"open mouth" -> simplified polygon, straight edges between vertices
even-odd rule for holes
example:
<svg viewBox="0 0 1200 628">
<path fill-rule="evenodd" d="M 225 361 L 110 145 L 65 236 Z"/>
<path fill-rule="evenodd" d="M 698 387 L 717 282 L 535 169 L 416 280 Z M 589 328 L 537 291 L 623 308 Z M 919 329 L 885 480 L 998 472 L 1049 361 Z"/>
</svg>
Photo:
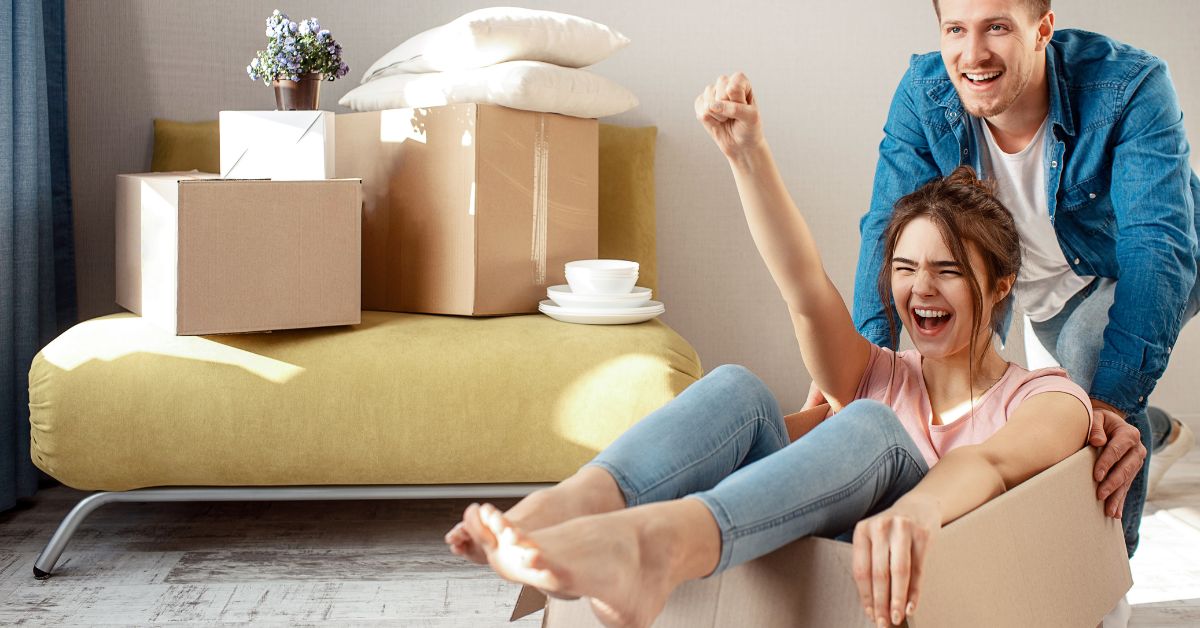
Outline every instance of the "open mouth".
<svg viewBox="0 0 1200 628">
<path fill-rule="evenodd" d="M 912 308 L 912 313 L 915 326 L 921 331 L 928 335 L 935 335 L 947 326 L 950 320 L 954 316 L 950 312 L 938 309 Z"/>
<path fill-rule="evenodd" d="M 996 82 L 1003 73 L 1002 71 L 989 71 L 987 72 L 966 72 L 962 73 L 962 77 L 966 79 L 971 84 L 977 86 L 985 86 Z"/>
</svg>

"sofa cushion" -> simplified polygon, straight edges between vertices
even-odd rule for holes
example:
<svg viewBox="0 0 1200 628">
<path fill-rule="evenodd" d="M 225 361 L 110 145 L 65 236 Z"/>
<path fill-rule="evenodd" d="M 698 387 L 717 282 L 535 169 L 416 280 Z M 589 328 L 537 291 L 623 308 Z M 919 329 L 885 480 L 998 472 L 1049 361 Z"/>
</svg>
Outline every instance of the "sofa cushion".
<svg viewBox="0 0 1200 628">
<path fill-rule="evenodd" d="M 701 375 L 698 357 L 690 345 L 661 321 L 619 326 L 571 325 L 537 315 L 477 319 L 364 311 L 361 325 L 260 334 L 176 337 L 125 313 L 81 322 L 45 347 L 34 359 L 30 373 L 32 456 L 37 467 L 77 490 L 124 490 L 150 486 L 223 485 L 405 484 L 555 482 L 565 478 L 635 422 L 674 397 Z"/>
<path fill-rule="evenodd" d="M 219 125 L 217 121 L 183 122 L 160 119 L 154 119 L 154 143 L 152 157 L 151 170 L 157 172 L 194 171 L 220 173 Z"/>
</svg>

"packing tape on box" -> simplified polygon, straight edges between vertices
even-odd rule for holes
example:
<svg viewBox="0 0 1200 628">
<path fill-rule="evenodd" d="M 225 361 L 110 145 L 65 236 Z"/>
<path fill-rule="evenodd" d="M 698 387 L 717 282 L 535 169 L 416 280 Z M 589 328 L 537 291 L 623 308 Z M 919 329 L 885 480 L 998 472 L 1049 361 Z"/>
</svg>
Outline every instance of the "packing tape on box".
<svg viewBox="0 0 1200 628">
<path fill-rule="evenodd" d="M 535 284 L 540 285 L 546 284 L 547 268 L 547 237 L 549 206 L 549 144 L 546 132 L 546 115 L 539 112 L 535 125 L 532 201 L 533 207 L 531 261 L 533 265 Z"/>
</svg>

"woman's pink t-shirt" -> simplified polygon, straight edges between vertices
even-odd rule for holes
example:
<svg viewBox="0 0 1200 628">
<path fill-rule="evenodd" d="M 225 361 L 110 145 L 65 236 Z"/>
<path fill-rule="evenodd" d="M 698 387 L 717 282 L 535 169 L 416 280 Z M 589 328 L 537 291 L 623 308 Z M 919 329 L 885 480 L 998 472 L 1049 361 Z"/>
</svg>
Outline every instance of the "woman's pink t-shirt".
<svg viewBox="0 0 1200 628">
<path fill-rule="evenodd" d="M 919 352 L 912 350 L 898 352 L 872 345 L 868 366 L 856 394 L 856 399 L 873 399 L 890 406 L 896 413 L 905 429 L 916 444 L 930 467 L 954 447 L 982 443 L 999 430 L 1022 401 L 1037 394 L 1047 392 L 1065 392 L 1078 398 L 1088 410 L 1091 418 L 1091 403 L 1083 389 L 1069 379 L 1062 368 L 1047 368 L 1031 371 L 1011 363 L 1002 378 L 979 397 L 973 410 L 952 423 L 941 425 L 932 425 L 933 413 L 921 369 L 922 357 Z"/>
</svg>

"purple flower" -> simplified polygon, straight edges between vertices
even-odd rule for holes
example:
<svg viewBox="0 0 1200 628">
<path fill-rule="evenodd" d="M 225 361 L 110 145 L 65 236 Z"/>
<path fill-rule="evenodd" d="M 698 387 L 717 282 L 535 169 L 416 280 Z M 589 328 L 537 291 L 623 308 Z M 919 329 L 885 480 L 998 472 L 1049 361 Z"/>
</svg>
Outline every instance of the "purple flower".
<svg viewBox="0 0 1200 628">
<path fill-rule="evenodd" d="M 292 22 L 287 14 L 277 9 L 265 20 L 267 44 L 245 69 L 251 79 L 268 81 L 272 79 L 289 80 L 298 80 L 307 73 L 320 73 L 329 81 L 344 76 L 349 72 L 349 66 L 341 59 L 342 47 L 333 37 L 329 30 L 320 28 L 320 21 L 315 17 Z"/>
</svg>

